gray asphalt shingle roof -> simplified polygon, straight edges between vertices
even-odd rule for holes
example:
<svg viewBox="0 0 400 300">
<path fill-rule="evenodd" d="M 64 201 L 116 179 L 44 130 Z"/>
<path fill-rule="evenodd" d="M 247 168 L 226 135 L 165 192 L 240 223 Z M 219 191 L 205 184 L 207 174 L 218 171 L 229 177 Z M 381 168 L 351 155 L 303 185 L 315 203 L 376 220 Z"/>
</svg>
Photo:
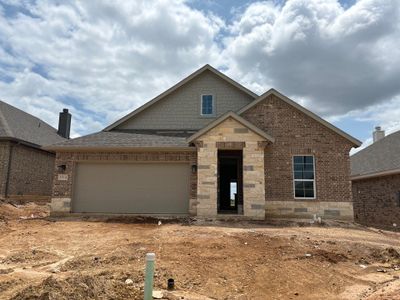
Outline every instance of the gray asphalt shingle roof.
<svg viewBox="0 0 400 300">
<path fill-rule="evenodd" d="M 189 147 L 185 137 L 168 136 L 162 135 L 146 134 L 111 131 L 102 131 L 96 133 L 55 144 L 50 146 L 51 149 L 64 148 L 116 148 L 152 148 L 185 147 Z"/>
<path fill-rule="evenodd" d="M 376 142 L 355 154 L 351 156 L 351 176 L 372 174 L 392 170 L 400 169 L 400 131 L 391 134 Z"/>
<path fill-rule="evenodd" d="M 42 120 L 27 113 L 17 108 L 2 101 L 0 101 L 0 138 L 13 139 L 24 141 L 37 146 L 44 146 L 60 142 L 66 139 L 57 134 L 57 130 Z"/>
</svg>

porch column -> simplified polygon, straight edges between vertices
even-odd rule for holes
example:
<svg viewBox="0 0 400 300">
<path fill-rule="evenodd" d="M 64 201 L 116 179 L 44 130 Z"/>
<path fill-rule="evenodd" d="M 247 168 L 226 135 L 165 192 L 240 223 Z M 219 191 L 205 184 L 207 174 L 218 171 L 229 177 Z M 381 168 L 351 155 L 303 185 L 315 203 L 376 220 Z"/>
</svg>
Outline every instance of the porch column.
<svg viewBox="0 0 400 300">
<path fill-rule="evenodd" d="M 248 141 L 243 151 L 243 194 L 244 216 L 249 217 L 252 219 L 265 219 L 265 184 L 264 161 L 264 148 L 262 143 L 255 141 Z"/>
<path fill-rule="evenodd" d="M 215 217 L 217 214 L 217 168 L 218 150 L 216 147 L 215 142 L 208 143 L 203 143 L 203 145 L 198 148 L 198 174 L 197 197 L 197 215 L 202 216 Z"/>
</svg>

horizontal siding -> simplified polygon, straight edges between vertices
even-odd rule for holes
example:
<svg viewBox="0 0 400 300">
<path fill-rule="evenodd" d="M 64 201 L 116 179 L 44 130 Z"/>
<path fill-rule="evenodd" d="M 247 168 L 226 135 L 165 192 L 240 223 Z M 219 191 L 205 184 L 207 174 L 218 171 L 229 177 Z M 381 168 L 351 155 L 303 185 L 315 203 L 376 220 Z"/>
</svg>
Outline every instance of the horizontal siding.
<svg viewBox="0 0 400 300">
<path fill-rule="evenodd" d="M 119 125 L 116 129 L 200 129 L 213 120 L 228 111 L 236 111 L 251 102 L 253 98 L 209 71 L 206 71 L 172 93 L 130 119 Z M 202 94 L 213 94 L 215 98 L 215 104 L 216 114 L 215 118 L 203 117 L 200 114 L 200 98 Z"/>
</svg>

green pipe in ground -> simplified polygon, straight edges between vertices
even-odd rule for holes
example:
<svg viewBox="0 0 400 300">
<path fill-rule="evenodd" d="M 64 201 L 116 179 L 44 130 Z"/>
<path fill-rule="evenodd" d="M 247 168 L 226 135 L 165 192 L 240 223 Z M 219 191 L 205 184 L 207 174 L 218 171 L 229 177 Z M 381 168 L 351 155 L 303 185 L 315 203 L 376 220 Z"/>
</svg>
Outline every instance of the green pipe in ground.
<svg viewBox="0 0 400 300">
<path fill-rule="evenodd" d="M 144 295 L 144 300 L 152 300 L 153 284 L 154 275 L 154 271 L 155 253 L 147 253 L 146 256 L 146 265 L 145 276 Z"/>
</svg>

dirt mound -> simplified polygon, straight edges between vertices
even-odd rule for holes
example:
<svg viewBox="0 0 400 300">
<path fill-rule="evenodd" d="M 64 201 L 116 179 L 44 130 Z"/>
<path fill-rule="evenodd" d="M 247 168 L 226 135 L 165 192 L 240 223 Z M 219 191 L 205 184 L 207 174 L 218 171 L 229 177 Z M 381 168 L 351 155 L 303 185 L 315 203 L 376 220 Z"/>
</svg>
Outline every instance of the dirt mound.
<svg viewBox="0 0 400 300">
<path fill-rule="evenodd" d="M 5 264 L 19 264 L 32 263 L 32 262 L 36 264 L 43 262 L 53 262 L 58 260 L 59 258 L 56 254 L 45 251 L 35 249 L 30 251 L 29 250 L 16 252 L 12 254 L 1 260 L 0 259 L 0 263 Z"/>
<path fill-rule="evenodd" d="M 141 289 L 136 285 L 128 285 L 124 283 L 124 281 L 115 279 L 112 275 L 102 275 L 93 276 L 77 275 L 64 280 L 56 279 L 51 276 L 38 285 L 31 285 L 14 296 L 11 300 L 33 299 L 47 300 L 51 300 L 55 299 L 60 300 L 65 300 L 74 299 L 78 300 L 83 299 L 132 299 L 134 300 L 143 298 Z"/>
<path fill-rule="evenodd" d="M 64 272 L 68 271 L 72 271 L 85 270 L 95 268 L 104 268 L 108 266 L 112 266 L 125 265 L 132 262 L 138 258 L 132 255 L 126 255 L 126 253 L 117 253 L 104 256 L 92 256 L 90 255 L 80 256 L 67 261 L 61 268 L 60 271 Z"/>
<path fill-rule="evenodd" d="M 14 270 L 11 268 L 8 268 L 4 269 L 0 269 L 0 275 L 12 273 Z"/>
<path fill-rule="evenodd" d="M 41 218 L 45 217 L 49 215 L 49 209 L 48 205 L 39 205 L 32 202 L 22 205 L 11 204 L 0 200 L 0 221 L 3 220 L 3 221 L 15 219 L 24 219 Z"/>
<path fill-rule="evenodd" d="M 341 253 L 332 252 L 330 251 L 326 251 L 321 249 L 314 252 L 314 256 L 321 259 L 322 261 L 326 261 L 330 263 L 336 264 L 340 262 L 344 262 L 348 260 L 348 257 L 345 255 Z"/>
<path fill-rule="evenodd" d="M 400 270 L 395 262 L 400 255 L 400 233 L 383 233 L 376 231 L 324 226 L 295 227 L 289 226 L 268 226 L 239 223 L 220 222 L 217 227 L 212 221 L 200 226 L 184 226 L 180 224 L 136 223 L 89 222 L 78 219 L 73 220 L 23 219 L 19 217 L 8 221 L 9 233 L 0 233 L 0 258 L 6 263 L 0 265 L 0 277 L 0 299 L 141 299 L 144 281 L 145 257 L 148 252 L 156 253 L 154 288 L 166 292 L 168 279 L 173 278 L 175 282 L 175 290 L 170 292 L 175 298 L 163 296 L 168 299 L 218 299 L 306 299 L 313 300 L 364 299 L 376 291 L 385 289 L 384 294 L 392 293 L 399 283 Z M 131 279 L 133 284 L 125 284 L 127 279 Z M 388 259 L 390 263 L 379 263 Z"/>
<path fill-rule="evenodd" d="M 400 263 L 400 253 L 395 249 L 391 247 L 380 250 L 381 249 L 374 249 L 371 251 L 370 258 L 374 260 L 375 261 L 383 263 L 389 262 L 394 263 Z"/>
<path fill-rule="evenodd" d="M 14 287 L 22 282 L 23 281 L 19 279 L 19 280 L 14 279 L 12 280 L 8 280 L 0 282 L 0 294 L 1 294 L 6 291 Z"/>
<path fill-rule="evenodd" d="M 345 262 L 349 260 L 349 258 L 345 255 L 344 254 L 333 251 L 328 251 L 320 249 L 319 249 L 315 251 L 310 251 L 310 253 L 306 253 L 305 255 L 297 256 L 296 259 L 299 260 L 311 260 L 316 259 L 322 262 L 328 262 L 332 264 L 336 264 L 340 262 Z"/>
</svg>

